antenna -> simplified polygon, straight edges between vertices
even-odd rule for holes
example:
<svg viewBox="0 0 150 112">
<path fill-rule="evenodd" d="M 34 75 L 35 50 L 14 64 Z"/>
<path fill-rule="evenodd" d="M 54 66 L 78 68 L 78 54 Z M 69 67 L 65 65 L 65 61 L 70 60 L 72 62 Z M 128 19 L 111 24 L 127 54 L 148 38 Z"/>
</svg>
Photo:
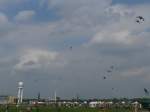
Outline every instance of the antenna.
<svg viewBox="0 0 150 112">
<path fill-rule="evenodd" d="M 38 101 L 41 99 L 41 95 L 39 91 L 38 96 Z"/>
<path fill-rule="evenodd" d="M 54 95 L 55 104 L 57 101 L 57 94 L 55 90 Z"/>
</svg>

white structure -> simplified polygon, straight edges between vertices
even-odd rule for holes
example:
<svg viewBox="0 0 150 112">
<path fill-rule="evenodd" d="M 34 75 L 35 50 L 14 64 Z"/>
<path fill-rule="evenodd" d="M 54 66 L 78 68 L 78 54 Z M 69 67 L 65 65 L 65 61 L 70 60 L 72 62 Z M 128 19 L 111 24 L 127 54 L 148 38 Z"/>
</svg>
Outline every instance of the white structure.
<svg viewBox="0 0 150 112">
<path fill-rule="evenodd" d="M 89 103 L 89 107 L 94 108 L 98 106 L 99 104 L 99 102 L 97 101 L 93 101 Z"/>
<path fill-rule="evenodd" d="M 111 102 L 98 101 L 93 101 L 89 103 L 89 107 L 94 108 L 98 107 L 103 108 L 103 107 L 108 108 L 112 105 L 113 105 L 113 102 L 109 101 Z"/>
<path fill-rule="evenodd" d="M 18 82 L 18 100 L 17 104 L 21 104 L 23 99 L 23 82 Z"/>
</svg>

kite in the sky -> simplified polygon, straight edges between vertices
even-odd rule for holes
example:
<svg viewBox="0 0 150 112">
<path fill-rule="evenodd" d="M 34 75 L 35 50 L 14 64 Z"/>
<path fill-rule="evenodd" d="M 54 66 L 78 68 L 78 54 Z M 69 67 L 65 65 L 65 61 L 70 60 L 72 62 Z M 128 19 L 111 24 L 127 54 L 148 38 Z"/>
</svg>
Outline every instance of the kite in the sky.
<svg viewBox="0 0 150 112">
<path fill-rule="evenodd" d="M 146 20 L 141 16 L 137 16 L 136 18 L 143 21 Z"/>
<path fill-rule="evenodd" d="M 109 73 L 113 72 L 111 70 L 107 70 L 108 74 Z"/>
<path fill-rule="evenodd" d="M 146 95 L 149 95 L 149 93 L 148 89 L 144 88 L 144 91 Z"/>
<path fill-rule="evenodd" d="M 70 46 L 69 49 L 72 50 L 72 46 Z"/>
<path fill-rule="evenodd" d="M 110 65 L 110 67 L 107 71 L 107 73 L 109 73 L 113 72 L 114 68 L 113 64 L 111 67 Z"/>
<path fill-rule="evenodd" d="M 140 16 L 137 16 L 136 18 L 136 22 L 140 24 L 141 23 L 145 21 L 144 17 Z"/>
<path fill-rule="evenodd" d="M 106 76 L 104 76 L 103 78 L 105 81 L 106 77 Z"/>
</svg>

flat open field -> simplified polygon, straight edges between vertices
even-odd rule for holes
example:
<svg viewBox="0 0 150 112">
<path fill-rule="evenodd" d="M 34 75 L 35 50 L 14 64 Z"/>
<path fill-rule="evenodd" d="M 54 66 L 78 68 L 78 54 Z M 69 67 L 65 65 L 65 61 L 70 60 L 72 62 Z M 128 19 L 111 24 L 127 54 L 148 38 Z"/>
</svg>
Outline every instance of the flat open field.
<svg viewBox="0 0 150 112">
<path fill-rule="evenodd" d="M 24 106 L 26 107 L 20 107 L 18 108 L 14 106 L 5 107 L 7 106 L 1 106 L 0 108 L 0 112 L 132 112 L 134 111 L 130 109 L 120 108 L 104 109 L 95 108 L 83 107 L 61 107 L 57 108 L 48 106 L 32 107 L 28 108 L 30 107 Z"/>
</svg>

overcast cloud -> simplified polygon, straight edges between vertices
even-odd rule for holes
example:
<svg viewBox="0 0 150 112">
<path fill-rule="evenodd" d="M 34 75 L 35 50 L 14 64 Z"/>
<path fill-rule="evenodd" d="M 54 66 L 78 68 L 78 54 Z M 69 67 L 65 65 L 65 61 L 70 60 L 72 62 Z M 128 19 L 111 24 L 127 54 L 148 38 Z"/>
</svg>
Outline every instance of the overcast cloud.
<svg viewBox="0 0 150 112">
<path fill-rule="evenodd" d="M 130 2 L 125 3 L 121 0 L 116 2 L 109 0 L 42 0 L 34 2 L 33 1 L 17 0 L 0 0 L 0 23 L 0 90 L 0 94 L 16 95 L 17 91 L 17 81 L 24 81 L 25 97 L 36 97 L 37 93 L 41 91 L 41 96 L 47 98 L 49 95 L 52 99 L 55 90 L 59 96 L 63 98 L 70 98 L 74 97 L 78 94 L 82 98 L 98 98 L 121 97 L 140 97 L 144 96 L 143 88 L 149 88 L 150 81 L 150 63 L 149 59 L 150 55 L 149 48 L 150 50 L 150 15 L 148 12 L 150 9 L 150 5 L 147 1 L 139 4 L 134 0 L 135 3 L 130 4 Z M 145 17 L 145 21 L 138 25 L 135 20 L 138 15 Z M 113 64 L 114 68 L 111 74 L 107 72 Z M 103 80 L 104 75 L 107 79 Z M 116 88 L 113 91 L 112 88 Z"/>
</svg>

